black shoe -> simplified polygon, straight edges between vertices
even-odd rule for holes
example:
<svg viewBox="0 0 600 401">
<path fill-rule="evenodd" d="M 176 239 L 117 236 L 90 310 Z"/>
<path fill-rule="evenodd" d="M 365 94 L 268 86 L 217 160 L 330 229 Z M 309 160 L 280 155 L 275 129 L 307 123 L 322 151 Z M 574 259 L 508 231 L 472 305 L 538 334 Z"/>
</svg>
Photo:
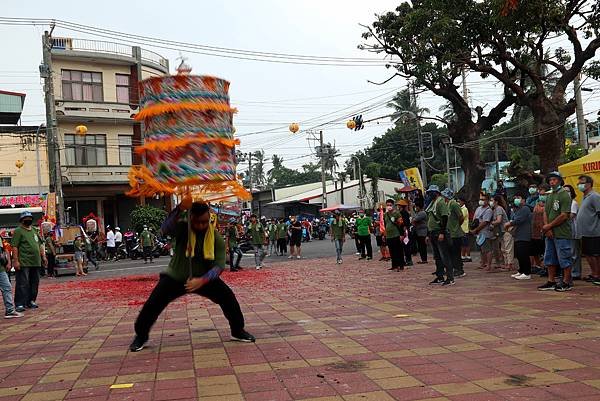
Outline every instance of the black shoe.
<svg viewBox="0 0 600 401">
<path fill-rule="evenodd" d="M 392 271 L 397 270 L 399 269 L 396 267 L 390 267 L 388 270 Z"/>
<path fill-rule="evenodd" d="M 573 285 L 571 284 L 564 283 L 560 283 L 555 286 L 555 291 L 562 292 L 570 291 L 573 289 Z"/>
<path fill-rule="evenodd" d="M 538 290 L 543 291 L 555 290 L 556 287 L 556 283 L 552 282 L 548 282 L 538 287 Z"/>
<path fill-rule="evenodd" d="M 34 302 L 30 302 L 27 306 L 27 308 L 32 309 L 36 309 L 40 307 Z"/>
<path fill-rule="evenodd" d="M 25 307 L 21 306 L 16 306 L 15 311 L 21 313 L 25 311 L 26 310 Z"/>
<path fill-rule="evenodd" d="M 593 278 L 595 279 L 591 282 L 595 285 L 596 285 L 600 286 L 600 278 Z"/>
<path fill-rule="evenodd" d="M 432 275 L 437 275 L 437 271 L 435 271 L 430 274 Z"/>
<path fill-rule="evenodd" d="M 97 265 L 96 263 L 95 268 L 96 271 L 99 270 L 100 267 L 98 263 Z"/>
<path fill-rule="evenodd" d="M 572 281 L 580 281 L 583 279 L 579 276 L 573 276 L 572 279 Z"/>
<path fill-rule="evenodd" d="M 249 333 L 244 330 L 240 331 L 242 332 L 236 334 L 232 334 L 231 339 L 233 341 L 252 343 L 256 341 L 255 337 Z"/>
<path fill-rule="evenodd" d="M 455 284 L 455 281 L 454 280 L 446 279 L 442 284 L 442 286 L 450 286 Z"/>
<path fill-rule="evenodd" d="M 372 257 L 367 257 L 366 260 L 372 260 Z"/>
<path fill-rule="evenodd" d="M 230 268 L 230 272 L 236 272 L 239 270 L 235 268 Z"/>
<path fill-rule="evenodd" d="M 441 285 L 445 283 L 445 280 L 442 278 L 438 277 L 429 283 L 429 285 Z"/>
<path fill-rule="evenodd" d="M 590 275 L 588 276 L 584 278 L 583 277 L 583 281 L 588 282 L 598 281 L 599 279 L 594 278 L 594 277 Z"/>
<path fill-rule="evenodd" d="M 362 257 L 362 256 L 357 259 L 359 260 L 364 260 L 365 258 L 366 257 Z"/>
<path fill-rule="evenodd" d="M 454 274 L 454 277 L 457 278 L 461 278 L 466 276 L 467 275 L 463 270 L 462 272 L 458 272 Z"/>
<path fill-rule="evenodd" d="M 406 266 L 413 266 L 413 264 L 412 260 L 407 262 L 406 261 Z"/>
<path fill-rule="evenodd" d="M 137 352 L 141 351 L 144 347 L 146 342 L 147 342 L 147 339 L 143 339 L 140 337 L 136 335 L 129 347 L 130 352 Z"/>
</svg>

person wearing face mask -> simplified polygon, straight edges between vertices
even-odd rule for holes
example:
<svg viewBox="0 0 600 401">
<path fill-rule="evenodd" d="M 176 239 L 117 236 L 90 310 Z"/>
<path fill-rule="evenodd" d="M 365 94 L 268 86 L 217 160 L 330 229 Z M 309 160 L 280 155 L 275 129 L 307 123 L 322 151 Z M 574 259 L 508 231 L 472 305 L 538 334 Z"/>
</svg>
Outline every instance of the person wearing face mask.
<svg viewBox="0 0 600 401">
<path fill-rule="evenodd" d="M 453 276 L 458 278 L 466 276 L 461 256 L 462 240 L 464 236 L 464 233 L 461 227 L 464 219 L 460 206 L 456 200 L 454 200 L 454 192 L 449 188 L 447 188 L 441 193 L 448 207 L 448 221 L 447 225 L 450 236 L 450 253 L 452 262 Z"/>
<path fill-rule="evenodd" d="M 532 271 L 536 273 L 542 273 L 546 271 L 543 265 L 542 257 L 545 252 L 545 242 L 542 233 L 542 228 L 544 224 L 545 204 L 547 191 L 549 191 L 549 188 L 545 183 L 539 187 L 539 193 L 538 200 L 533 210 L 532 217 L 531 244 L 530 248 L 531 254 Z"/>
<path fill-rule="evenodd" d="M 404 254 L 404 248 L 405 226 L 400 212 L 395 209 L 395 201 L 389 198 L 386 202 L 386 211 L 384 216 L 385 232 L 386 242 L 390 253 L 392 266 L 389 270 L 399 271 L 404 270 L 405 263 Z"/>
<path fill-rule="evenodd" d="M 508 208 L 504 199 L 502 196 L 496 195 L 490 203 L 490 207 L 494 210 L 494 219 L 492 222 L 492 226 L 494 229 L 498 243 L 495 247 L 495 250 L 500 249 L 501 257 L 504 266 L 500 269 L 507 271 L 514 270 L 514 240 L 512 234 L 507 230 L 505 228 L 508 218 L 507 212 Z"/>
<path fill-rule="evenodd" d="M 544 257 L 544 262 L 548 269 L 548 282 L 538 287 L 539 291 L 553 290 L 561 292 L 572 290 L 571 275 L 573 260 L 572 233 L 570 222 L 571 202 L 571 196 L 562 188 L 563 182 L 560 172 L 552 172 L 548 174 L 547 180 L 553 191 L 547 197 L 545 205 L 545 218 L 541 233 L 545 236 L 546 250 Z M 562 282 L 557 284 L 555 281 L 559 267 L 563 271 L 563 278 Z"/>
<path fill-rule="evenodd" d="M 583 279 L 596 285 L 600 285 L 600 195 L 592 189 L 594 183 L 592 177 L 585 175 L 579 176 L 578 186 L 578 190 L 583 193 L 583 199 L 577 216 L 576 227 L 577 235 L 581 237 L 582 253 L 586 258 L 591 268 L 591 274 Z"/>
<path fill-rule="evenodd" d="M 526 204 L 525 200 L 522 194 L 516 194 L 513 201 L 515 208 L 512 220 L 505 224 L 505 229 L 508 231 L 511 227 L 514 228 L 513 236 L 514 238 L 514 254 L 519 264 L 519 269 L 517 273 L 510 276 L 518 280 L 526 280 L 531 279 L 531 262 L 530 258 L 531 232 L 531 210 Z"/>
<path fill-rule="evenodd" d="M 538 187 L 536 184 L 531 184 L 528 189 L 528 195 L 525 203 L 530 209 L 532 212 L 535 207 L 539 198 L 539 194 Z"/>
<path fill-rule="evenodd" d="M 415 230 L 420 258 L 421 260 L 417 264 L 427 264 L 427 249 L 426 238 L 428 233 L 427 226 L 427 214 L 423 209 L 424 205 L 422 200 L 417 200 L 415 203 L 415 215 L 412 219 L 412 224 Z"/>
<path fill-rule="evenodd" d="M 480 193 L 479 206 L 476 211 L 475 216 L 470 234 L 476 237 L 476 242 L 480 249 L 481 255 L 481 261 L 479 269 L 486 271 L 491 271 L 492 267 L 492 241 L 495 236 L 490 225 L 493 219 L 493 211 L 489 206 L 489 196 L 485 193 Z"/>
<path fill-rule="evenodd" d="M 447 225 L 449 213 L 447 205 L 437 185 L 430 185 L 427 191 L 431 196 L 431 202 L 426 209 L 428 217 L 428 229 L 433 250 L 436 267 L 436 278 L 429 285 L 441 285 L 445 286 L 454 285 L 453 265 L 451 257 L 450 247 L 451 241 Z M 444 279 L 444 271 L 446 275 L 446 279 Z"/>
<path fill-rule="evenodd" d="M 364 210 L 359 210 L 359 216 L 356 220 L 356 224 L 360 247 L 360 252 L 361 254 L 359 259 L 371 260 L 373 255 L 372 254 L 371 233 L 372 229 L 372 221 L 370 217 L 366 216 Z"/>
<path fill-rule="evenodd" d="M 32 227 L 33 217 L 30 212 L 25 211 L 21 213 L 19 220 L 20 224 L 14 231 L 12 242 L 13 252 L 13 266 L 16 271 L 15 298 L 16 312 L 22 312 L 27 308 L 35 309 L 39 307 L 35 302 L 37 297 L 39 284 L 39 269 L 48 265 L 45 253 L 45 246 L 39 235 L 38 231 Z"/>
</svg>

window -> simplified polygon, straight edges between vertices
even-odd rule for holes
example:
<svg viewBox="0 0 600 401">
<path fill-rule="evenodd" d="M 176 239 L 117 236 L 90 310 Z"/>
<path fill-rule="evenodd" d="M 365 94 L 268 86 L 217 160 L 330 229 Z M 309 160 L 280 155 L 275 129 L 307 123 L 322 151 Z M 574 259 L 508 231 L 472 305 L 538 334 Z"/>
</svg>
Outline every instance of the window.
<svg viewBox="0 0 600 401">
<path fill-rule="evenodd" d="M 66 164 L 71 166 L 76 165 L 90 166 L 105 165 L 107 164 L 106 148 L 106 135 L 85 135 L 85 136 L 69 134 L 65 134 L 64 139 L 65 144 Z"/>
<path fill-rule="evenodd" d="M 11 177 L 0 177 L 0 187 L 10 187 L 12 183 L 11 181 Z"/>
<path fill-rule="evenodd" d="M 127 135 L 119 135 L 119 155 L 120 165 L 132 165 L 132 137 Z"/>
<path fill-rule="evenodd" d="M 130 76 L 125 74 L 116 74 L 116 97 L 118 103 L 130 103 Z"/>
<path fill-rule="evenodd" d="M 62 70 L 62 84 L 63 100 L 90 101 L 95 101 L 99 102 L 103 101 L 102 73 L 98 72 L 91 72 L 71 70 Z"/>
</svg>

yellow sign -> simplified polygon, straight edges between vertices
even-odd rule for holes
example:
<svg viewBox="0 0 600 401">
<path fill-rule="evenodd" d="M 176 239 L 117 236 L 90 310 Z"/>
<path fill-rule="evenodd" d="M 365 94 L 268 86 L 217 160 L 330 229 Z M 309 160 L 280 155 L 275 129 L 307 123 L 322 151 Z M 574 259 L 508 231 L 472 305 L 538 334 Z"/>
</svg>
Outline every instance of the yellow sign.
<svg viewBox="0 0 600 401">
<path fill-rule="evenodd" d="M 47 202 L 46 208 L 46 212 L 45 214 L 51 218 L 56 218 L 56 198 L 55 193 L 48 193 L 46 202 Z"/>
<path fill-rule="evenodd" d="M 418 168 L 411 168 L 403 171 L 410 185 L 419 189 L 424 192 L 425 190 L 423 186 L 423 183 L 420 172 Z"/>
</svg>

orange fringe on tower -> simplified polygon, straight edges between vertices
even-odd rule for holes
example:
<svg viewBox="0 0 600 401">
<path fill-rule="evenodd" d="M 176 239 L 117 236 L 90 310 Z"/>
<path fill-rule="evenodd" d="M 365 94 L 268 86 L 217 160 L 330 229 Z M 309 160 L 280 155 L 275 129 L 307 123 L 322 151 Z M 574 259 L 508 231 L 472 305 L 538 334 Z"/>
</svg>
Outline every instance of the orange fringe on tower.
<svg viewBox="0 0 600 401">
<path fill-rule="evenodd" d="M 194 192 L 201 193 L 224 193 L 228 190 L 234 195 L 243 200 L 248 200 L 252 199 L 252 195 L 237 181 L 219 181 L 207 182 L 205 179 L 199 178 L 188 179 L 179 183 L 177 187 L 173 187 L 162 183 L 155 179 L 149 169 L 145 166 L 141 165 L 131 167 L 128 177 L 131 188 L 127 195 L 135 197 L 151 197 L 158 193 L 171 194 L 180 194 L 187 193 L 190 187 L 194 187 Z M 228 195 L 223 198 L 231 196 L 232 195 Z"/>
<path fill-rule="evenodd" d="M 212 138 L 204 137 L 199 137 L 195 138 L 186 138 L 170 140 L 149 142 L 141 146 L 137 146 L 135 149 L 135 153 L 141 154 L 146 151 L 167 150 L 174 149 L 172 148 L 186 146 L 193 143 L 220 143 L 227 147 L 232 148 L 240 143 L 239 139 Z"/>
<path fill-rule="evenodd" d="M 152 105 L 145 108 L 135 115 L 135 120 L 142 120 L 146 118 L 162 114 L 187 110 L 200 111 L 205 111 L 212 110 L 222 112 L 229 112 L 236 113 L 237 109 L 230 107 L 227 103 L 207 102 L 198 103 L 188 102 L 183 102 L 179 103 L 164 103 Z"/>
</svg>

